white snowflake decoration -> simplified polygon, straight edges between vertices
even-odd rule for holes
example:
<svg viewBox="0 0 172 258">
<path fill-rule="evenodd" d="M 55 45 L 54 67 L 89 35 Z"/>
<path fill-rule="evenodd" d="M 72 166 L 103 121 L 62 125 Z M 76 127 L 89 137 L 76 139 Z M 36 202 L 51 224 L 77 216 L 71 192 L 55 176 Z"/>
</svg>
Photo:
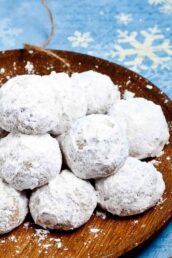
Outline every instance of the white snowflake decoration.
<svg viewBox="0 0 172 258">
<path fill-rule="evenodd" d="M 114 44 L 113 49 L 109 54 L 112 58 L 116 57 L 126 65 L 136 71 L 151 69 L 149 68 L 155 69 L 158 67 L 165 68 L 171 59 L 172 53 L 172 47 L 169 40 L 164 38 L 159 29 L 155 25 L 155 27 L 140 31 L 140 35 L 136 31 L 129 33 L 128 31 L 124 31 L 118 30 L 118 38 L 117 43 L 119 44 Z M 143 40 L 138 40 L 138 36 L 142 35 Z M 122 45 L 120 44 L 124 44 L 124 48 Z"/>
<path fill-rule="evenodd" d="M 18 28 L 15 28 L 10 25 L 10 19 L 6 18 L 4 18 L 4 19 L 0 21 L 0 40 L 1 44 L 5 46 L 6 48 L 8 47 L 12 47 L 14 46 L 16 42 L 16 38 L 23 32 L 22 29 Z"/>
<path fill-rule="evenodd" d="M 160 5 L 160 11 L 163 13 L 168 14 L 172 14 L 172 0 L 148 0 L 149 4 L 154 5 Z"/>
<path fill-rule="evenodd" d="M 93 42 L 93 38 L 91 36 L 89 32 L 82 33 L 78 31 L 75 31 L 73 36 L 68 37 L 68 39 L 71 43 L 73 47 L 80 47 L 87 48 L 90 43 Z"/>
<path fill-rule="evenodd" d="M 118 23 L 120 23 L 126 25 L 134 19 L 132 18 L 131 14 L 123 13 L 121 13 L 115 16 L 115 17 Z"/>
</svg>

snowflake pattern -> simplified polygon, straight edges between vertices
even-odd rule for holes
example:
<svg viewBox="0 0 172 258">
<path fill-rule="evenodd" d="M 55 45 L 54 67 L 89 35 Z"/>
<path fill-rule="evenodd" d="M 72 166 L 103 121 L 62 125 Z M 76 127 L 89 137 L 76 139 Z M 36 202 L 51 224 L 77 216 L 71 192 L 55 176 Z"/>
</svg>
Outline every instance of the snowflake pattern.
<svg viewBox="0 0 172 258">
<path fill-rule="evenodd" d="M 115 17 L 118 23 L 120 23 L 124 25 L 126 25 L 132 21 L 133 19 L 131 14 L 123 13 L 121 13 L 115 16 Z"/>
<path fill-rule="evenodd" d="M 90 43 L 93 42 L 93 38 L 91 36 L 90 32 L 86 32 L 82 33 L 78 31 L 75 31 L 73 36 L 68 37 L 68 39 L 71 43 L 73 47 L 78 47 L 87 48 Z"/>
<path fill-rule="evenodd" d="M 117 43 L 119 44 L 114 44 L 113 49 L 109 54 L 112 58 L 117 57 L 119 58 L 119 61 L 123 61 L 125 65 L 129 66 L 131 68 L 136 71 L 151 69 L 149 68 L 156 69 L 157 67 L 164 68 L 168 68 L 168 63 L 170 62 L 172 54 L 172 47 L 169 40 L 164 38 L 164 36 L 156 25 L 152 28 L 148 28 L 148 30 L 142 30 L 139 35 L 138 32 L 134 31 L 130 33 L 128 31 L 124 31 L 118 30 L 118 38 Z M 143 40 L 138 40 L 138 36 L 142 36 Z M 124 48 L 121 44 L 125 44 Z"/>
<path fill-rule="evenodd" d="M 149 4 L 157 6 L 157 5 L 159 6 L 160 4 L 160 11 L 163 13 L 168 14 L 172 14 L 172 0 L 148 0 Z"/>
<path fill-rule="evenodd" d="M 0 21 L 0 40 L 1 44 L 5 45 L 4 46 L 8 45 L 6 46 L 13 47 L 15 45 L 16 41 L 16 39 L 23 31 L 22 29 L 13 27 L 11 25 L 10 19 L 6 18 L 4 18 L 4 19 Z"/>
</svg>

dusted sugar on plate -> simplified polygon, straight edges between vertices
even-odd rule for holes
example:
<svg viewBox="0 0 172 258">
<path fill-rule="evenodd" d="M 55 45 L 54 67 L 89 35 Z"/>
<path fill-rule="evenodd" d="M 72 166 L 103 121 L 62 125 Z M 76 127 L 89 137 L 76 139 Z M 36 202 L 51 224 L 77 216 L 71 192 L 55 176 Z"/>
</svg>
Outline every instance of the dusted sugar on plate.
<svg viewBox="0 0 172 258">
<path fill-rule="evenodd" d="M 47 76 L 48 79 L 51 86 L 55 87 L 54 88 L 56 99 L 56 105 L 57 103 L 56 109 L 60 111 L 58 112 L 60 113 L 58 122 L 51 132 L 54 135 L 59 135 L 64 133 L 70 128 L 71 124 L 81 117 L 85 116 L 87 111 L 87 104 L 84 91 L 82 87 L 78 87 L 80 86 L 70 78 L 68 74 L 64 73 L 57 73 L 53 72 L 51 75 Z"/>
<path fill-rule="evenodd" d="M 60 172 L 62 161 L 61 154 L 58 142 L 48 134 L 42 135 L 35 135 L 13 134 L 12 133 L 0 140 L 0 176 L 8 183 L 18 190 L 33 189 L 42 185 L 46 184 L 52 178 L 56 176 L 56 174 Z"/>
<path fill-rule="evenodd" d="M 95 186 L 98 193 L 98 202 L 101 207 L 114 215 L 123 216 L 128 216 L 137 214 L 141 213 L 150 208 L 154 206 L 161 198 L 165 189 L 165 184 L 161 173 L 157 171 L 155 167 L 150 163 L 140 161 L 135 158 L 129 157 L 126 161 L 124 165 L 116 174 L 106 178 L 96 180 Z"/>
<path fill-rule="evenodd" d="M 46 76 L 32 75 L 20 75 L 8 80 L 0 89 L 0 127 L 9 132 L 18 133 L 18 132 L 26 134 L 43 134 L 49 131 L 55 127 L 59 120 L 59 111 L 56 107 L 56 101 L 54 91 L 49 85 Z"/>
<path fill-rule="evenodd" d="M 87 103 L 88 107 L 87 110 L 87 114 L 94 114 L 98 113 L 103 114 L 107 113 L 108 109 L 115 103 L 120 99 L 120 93 L 117 86 L 113 83 L 110 77 L 104 74 L 99 73 L 94 71 L 87 71 L 85 72 L 72 74 L 72 80 L 74 80 L 80 87 L 84 88 Z"/>
<path fill-rule="evenodd" d="M 49 182 L 49 184 L 38 189 L 32 193 L 30 200 L 30 211 L 35 223 L 45 228 L 55 229 L 62 230 L 71 230 L 79 227 L 86 223 L 90 218 L 93 212 L 97 205 L 97 200 L 96 193 L 92 185 L 88 182 L 80 179 L 76 177 L 71 172 L 67 170 L 63 170 L 62 172 Z"/>
<path fill-rule="evenodd" d="M 83 117 L 76 121 L 65 135 L 61 137 L 60 142 L 67 164 L 74 174 L 79 177 L 85 179 L 97 178 L 102 177 L 106 177 L 110 175 L 115 173 L 124 163 L 128 155 L 128 144 L 127 140 L 126 135 L 123 129 L 114 119 L 109 116 L 101 114 L 95 114 Z"/>
<path fill-rule="evenodd" d="M 127 98 L 129 99 L 119 101 L 110 109 L 108 114 L 114 118 L 119 120 L 119 122 L 125 126 L 129 145 L 129 152 L 130 156 L 135 157 L 139 159 L 143 159 L 149 157 L 155 157 L 159 155 L 163 149 L 165 144 L 167 144 L 169 139 L 169 132 L 167 123 L 161 107 L 161 106 L 157 105 L 151 101 L 147 100 L 143 98 Z"/>
<path fill-rule="evenodd" d="M 0 234 L 4 234 L 9 232 L 20 225 L 24 220 L 28 212 L 28 200 L 25 194 L 25 193 L 18 192 L 18 191 L 14 189 L 9 185 L 5 183 L 0 178 Z"/>
</svg>

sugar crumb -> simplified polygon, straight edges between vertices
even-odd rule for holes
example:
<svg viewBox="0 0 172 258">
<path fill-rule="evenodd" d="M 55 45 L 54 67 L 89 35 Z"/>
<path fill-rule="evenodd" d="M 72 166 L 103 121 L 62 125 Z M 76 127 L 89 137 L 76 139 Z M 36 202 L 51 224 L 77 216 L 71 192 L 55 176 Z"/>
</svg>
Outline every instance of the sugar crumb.
<svg viewBox="0 0 172 258">
<path fill-rule="evenodd" d="M 28 229 L 30 225 L 30 223 L 29 222 L 25 222 L 23 225 L 23 228 Z"/>
<path fill-rule="evenodd" d="M 0 68 L 0 74 L 4 74 L 5 72 L 5 68 Z"/>
<path fill-rule="evenodd" d="M 93 233 L 97 233 L 101 231 L 101 229 L 95 228 L 90 228 L 90 232 Z"/>
<path fill-rule="evenodd" d="M 34 73 L 34 67 L 33 63 L 32 63 L 29 61 L 28 60 L 25 66 L 25 70 L 30 74 L 30 73 Z"/>
<path fill-rule="evenodd" d="M 96 216 L 102 218 L 103 220 L 107 218 L 105 217 L 107 217 L 105 212 L 97 211 L 96 212 Z"/>
<path fill-rule="evenodd" d="M 145 228 L 146 226 L 146 224 L 142 224 L 141 227 L 141 228 Z"/>
<path fill-rule="evenodd" d="M 131 80 L 129 80 L 126 82 L 126 86 L 131 83 Z"/>
<path fill-rule="evenodd" d="M 62 243 L 61 242 L 57 242 L 56 245 L 56 246 L 59 250 L 62 246 Z"/>
<path fill-rule="evenodd" d="M 146 87 L 147 89 L 152 90 L 153 86 L 148 84 Z"/>
</svg>

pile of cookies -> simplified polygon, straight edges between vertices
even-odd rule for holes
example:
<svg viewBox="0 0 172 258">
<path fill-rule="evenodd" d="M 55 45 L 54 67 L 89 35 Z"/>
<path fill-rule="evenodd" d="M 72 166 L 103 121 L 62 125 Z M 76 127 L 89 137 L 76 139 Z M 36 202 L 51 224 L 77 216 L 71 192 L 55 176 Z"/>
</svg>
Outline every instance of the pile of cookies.
<svg viewBox="0 0 172 258">
<path fill-rule="evenodd" d="M 87 71 L 82 73 L 75 73 L 70 76 L 65 73 L 57 73 L 53 72 L 49 75 L 42 76 L 38 75 L 21 75 L 10 79 L 0 88 L 0 125 L 1 129 L 0 154 L 0 235 L 9 232 L 23 222 L 29 209 L 35 223 L 45 228 L 71 230 L 79 227 L 88 221 L 96 208 L 97 204 L 110 213 L 120 216 L 128 216 L 141 213 L 153 206 L 160 200 L 165 189 L 165 185 L 161 173 L 150 163 L 142 160 L 146 158 L 158 156 L 168 142 L 169 138 L 168 126 L 161 107 L 152 102 L 140 97 L 134 97 L 130 94 L 126 94 L 126 98 L 122 99 L 118 88 L 108 76 L 92 71 Z M 62 162 L 68 169 L 62 170 Z"/>
</svg>

